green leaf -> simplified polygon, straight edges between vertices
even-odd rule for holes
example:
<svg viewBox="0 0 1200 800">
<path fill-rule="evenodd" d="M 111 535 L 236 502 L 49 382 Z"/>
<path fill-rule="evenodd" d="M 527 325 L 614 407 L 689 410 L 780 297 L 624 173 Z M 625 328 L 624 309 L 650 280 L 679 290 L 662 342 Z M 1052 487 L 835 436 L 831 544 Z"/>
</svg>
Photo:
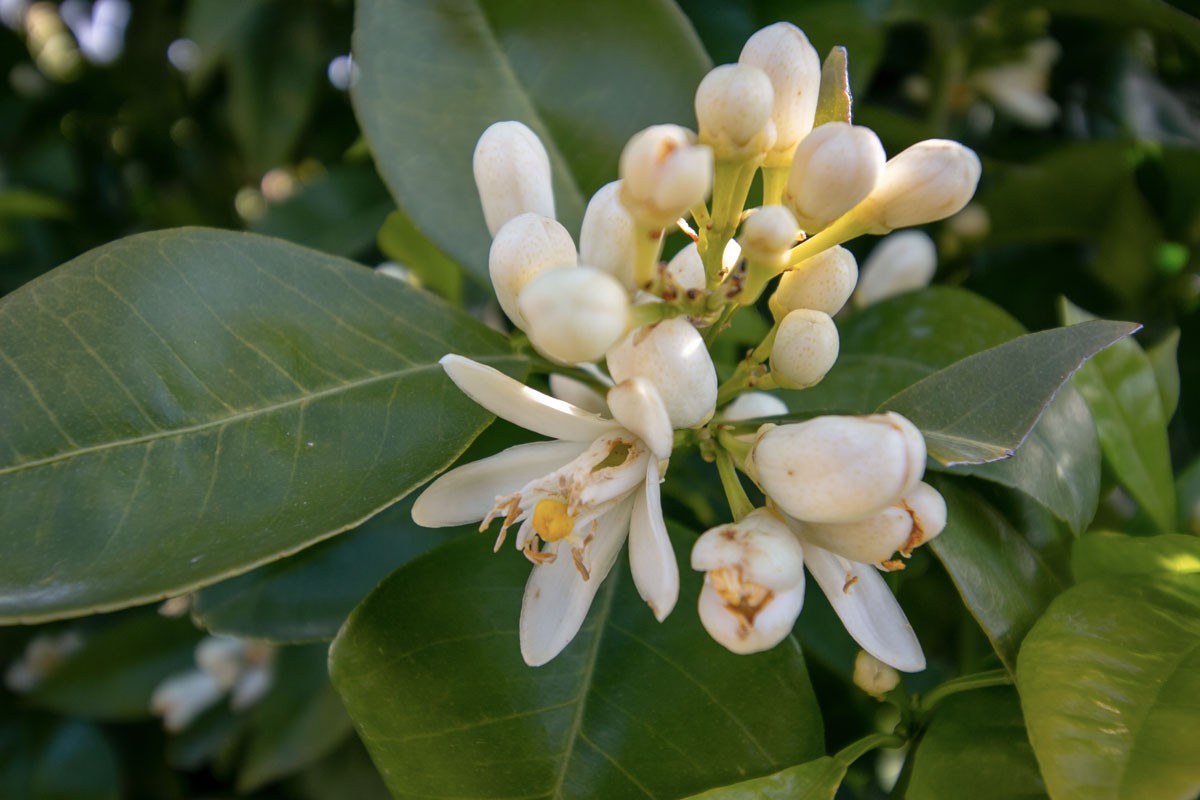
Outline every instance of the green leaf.
<svg viewBox="0 0 1200 800">
<path fill-rule="evenodd" d="M 73 213 L 71 207 L 55 196 L 32 190 L 14 187 L 0 189 L 0 220 L 11 219 L 54 219 L 59 220 L 72 218 Z"/>
<path fill-rule="evenodd" d="M 823 748 L 822 724 L 799 649 L 792 639 L 765 654 L 733 656 L 707 637 L 694 611 L 700 579 L 686 572 L 686 536 L 679 535 L 677 549 L 684 571 L 678 607 L 665 623 L 658 624 L 635 591 L 623 564 L 602 585 L 584 627 L 571 645 L 548 665 L 533 669 L 522 662 L 517 641 L 518 614 L 530 565 L 507 548 L 493 555 L 485 542 L 469 539 L 452 542 L 397 570 L 353 613 L 334 644 L 331 659 L 333 681 L 391 791 L 397 796 L 443 794 L 484 798 L 547 797 L 677 797 L 817 757 Z"/>
<path fill-rule="evenodd" d="M 355 737 L 346 742 L 333 753 L 302 773 L 292 784 L 298 797 L 308 800 L 345 800 L 350 797 L 356 800 L 393 800 L 360 741 Z"/>
<path fill-rule="evenodd" d="M 1131 339 L 1118 344 L 1079 371 L 1074 383 L 1087 401 L 1095 421 L 1102 451 L 1117 478 L 1143 508 L 1161 532 L 1173 532 L 1175 528 L 1175 495 L 1162 399 L 1152 364 L 1137 342 Z M 1063 321 L 1068 324 L 1092 319 L 1090 315 L 1063 299 L 1060 310 Z"/>
<path fill-rule="evenodd" d="M 402 210 L 394 210 L 387 216 L 377 235 L 377 243 L 380 250 L 388 258 L 411 271 L 424 287 L 453 302 L 458 302 L 462 293 L 462 268 L 448 257 L 422 234 L 407 215 Z"/>
<path fill-rule="evenodd" d="M 814 126 L 835 121 L 850 123 L 852 119 L 852 102 L 847 61 L 847 49 L 841 45 L 831 49 L 822 66 L 820 88 Z"/>
<path fill-rule="evenodd" d="M 1170 574 L 1183 575 L 1200 573 L 1200 538 L 1181 534 L 1165 534 L 1147 537 L 1135 537 L 1113 532 L 1098 531 L 1090 533 L 1078 540 L 1072 551 L 1071 566 L 1077 582 L 1122 576 Z"/>
<path fill-rule="evenodd" d="M 268 0 L 192 0 L 187 6 L 183 21 L 183 37 L 197 44 L 201 59 L 187 75 L 188 88 L 195 90 L 204 85 L 238 40 L 244 37 L 256 16 L 262 14 Z"/>
<path fill-rule="evenodd" d="M 945 567 L 968 608 L 988 637 L 1001 661 L 1012 672 L 1017 664 L 1017 655 L 1023 639 L 1052 600 L 1064 587 L 1034 549 L 997 509 L 976 492 L 967 491 L 954 481 L 933 476 L 930 481 L 946 499 L 948 511 L 946 529 L 928 544 Z"/>
<path fill-rule="evenodd" d="M 1078 17 L 1097 19 L 1106 25 L 1115 26 L 1148 28 L 1165 35 L 1178 37 L 1196 51 L 1200 51 L 1200 22 L 1190 13 L 1169 3 L 1158 0 L 1126 0 L 1118 4 L 1099 4 L 1086 0 L 1045 0 L 1038 5 L 1055 16 Z M 1028 9 L 1023 0 L 1001 0 L 994 12 L 1003 15 L 1019 13 Z"/>
<path fill-rule="evenodd" d="M 0 727 L 0 796 L 24 800 L 117 800 L 121 789 L 116 755 L 101 731 L 91 724 L 76 720 L 60 721 L 47 717 L 23 715 L 10 715 L 6 713 L 6 719 Z"/>
<path fill-rule="evenodd" d="M 879 410 L 896 411 L 909 419 L 924 433 L 930 456 L 946 465 L 988 462 L 1010 457 L 1023 442 L 1061 386 L 1089 358 L 1140 327 L 1131 323 L 1096 320 L 1069 327 L 1029 334 L 967 358 L 920 381 L 887 400 Z"/>
<path fill-rule="evenodd" d="M 102 720 L 131 720 L 151 717 L 150 698 L 155 688 L 168 676 L 193 667 L 193 651 L 202 634 L 185 620 L 164 618 L 150 608 L 75 626 L 82 639 L 82 646 L 63 660 L 28 696 L 37 705 L 69 715 Z"/>
<path fill-rule="evenodd" d="M 1197 458 L 1179 474 L 1176 480 L 1177 508 L 1178 529 L 1196 536 L 1200 536 L 1200 458 Z"/>
<path fill-rule="evenodd" d="M 2 299 L 0 309 L 0 516 L 0 621 L 42 620 L 131 605 L 197 588 L 266 563 L 353 526 L 402 496 L 454 460 L 489 418 L 446 379 L 436 361 L 448 351 L 464 354 L 518 374 L 524 362 L 508 354 L 504 339 L 425 293 L 348 262 L 263 237 L 205 230 L 183 230 L 140 235 L 92 251 Z"/>
<path fill-rule="evenodd" d="M 1178 347 L 1180 339 L 1180 330 L 1174 327 L 1165 337 L 1145 351 L 1154 371 L 1162 403 L 1164 420 L 1169 422 L 1178 408 L 1180 393 L 1180 372 L 1178 362 Z"/>
<path fill-rule="evenodd" d="M 1018 663 L 1017 684 L 1030 737 L 1050 794 L 1057 800 L 1131 800 L 1143 798 L 1190 800 L 1200 789 L 1200 764 L 1196 744 L 1200 739 L 1200 585 L 1194 574 L 1157 574 L 1142 576 L 1123 575 L 1086 581 L 1058 597 L 1024 642 Z"/>
<path fill-rule="evenodd" d="M 688 800 L 832 800 L 845 775 L 848 765 L 830 756 L 823 757 L 786 769 L 771 775 L 708 791 L 691 796 Z"/>
<path fill-rule="evenodd" d="M 615 178 L 618 155 L 630 136 L 648 125 L 666 122 L 693 124 L 692 100 L 696 86 L 711 64 L 679 8 L 666 0 L 616 0 L 604 3 L 563 3 L 546 0 L 522 3 L 476 0 L 433 3 L 420 0 L 364 0 L 356 5 L 355 55 L 363 71 L 353 95 L 362 130 L 398 205 L 412 215 L 413 222 L 438 248 L 486 284 L 489 240 L 473 179 L 471 157 L 478 136 L 493 122 L 514 118 L 530 126 L 545 143 L 553 169 L 558 218 L 572 231 L 577 230 L 588 195 Z"/>
<path fill-rule="evenodd" d="M 239 792 L 248 793 L 268 783 L 298 771 L 334 751 L 352 732 L 351 722 L 327 677 L 327 645 L 321 644 L 281 649 L 276 660 L 274 684 L 268 694 L 254 707 L 245 754 L 240 766 L 237 782 Z"/>
<path fill-rule="evenodd" d="M 1017 693 L 1009 687 L 998 687 L 962 693 L 949 697 L 938 706 L 912 757 L 912 771 L 904 796 L 910 800 L 939 800 L 962 796 L 968 786 L 972 800 L 1011 800 L 1015 798 L 1044 798 L 1047 794 L 1027 736 Z"/>
</svg>

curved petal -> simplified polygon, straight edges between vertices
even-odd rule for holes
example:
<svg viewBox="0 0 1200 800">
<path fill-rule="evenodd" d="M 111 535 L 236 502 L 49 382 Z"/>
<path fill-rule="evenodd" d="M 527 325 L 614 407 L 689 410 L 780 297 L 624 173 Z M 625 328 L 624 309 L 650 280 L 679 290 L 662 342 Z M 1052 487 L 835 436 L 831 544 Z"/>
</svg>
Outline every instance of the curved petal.
<svg viewBox="0 0 1200 800">
<path fill-rule="evenodd" d="M 669 415 L 661 396 L 653 384 L 645 378 L 633 377 L 611 388 L 607 395 L 607 401 L 616 422 L 640 438 L 658 459 L 668 459 L 673 446 L 673 430 Z"/>
<path fill-rule="evenodd" d="M 461 390 L 477 403 L 498 416 L 531 431 L 557 439 L 579 442 L 590 442 L 619 426 L 614 423 L 526 386 L 493 368 L 461 356 L 450 354 L 443 357 L 440 362 L 447 374 Z"/>
<path fill-rule="evenodd" d="M 412 507 L 412 518 L 419 525 L 432 528 L 454 526 L 482 520 L 493 509 L 497 497 L 511 494 L 530 482 L 564 466 L 588 448 L 584 443 L 569 441 L 550 441 L 516 445 L 493 456 L 452 469 L 438 478 L 423 491 Z"/>
<path fill-rule="evenodd" d="M 559 373 L 549 375 L 549 387 L 552 395 L 559 400 L 570 403 L 583 410 L 603 416 L 609 414 L 608 406 L 602 394 L 583 382 Z"/>
<path fill-rule="evenodd" d="M 628 532 L 632 502 L 631 498 L 599 519 L 593 542 L 588 550 L 586 565 L 589 571 L 589 578 L 584 580 L 574 564 L 567 541 L 558 542 L 557 556 L 553 562 L 534 566 L 525 588 L 519 626 L 520 645 L 523 658 L 531 666 L 541 666 L 557 656 L 574 638 L 586 617 L 595 594 L 612 567 Z"/>
<path fill-rule="evenodd" d="M 805 541 L 804 546 L 805 563 L 852 637 L 863 649 L 890 666 L 905 672 L 918 672 L 925 668 L 926 662 L 920 645 L 907 619 L 883 578 L 874 567 L 844 559 Z"/>
<path fill-rule="evenodd" d="M 650 459 L 644 487 L 635 494 L 630 526 L 629 557 L 633 579 L 639 593 L 649 606 L 658 621 L 663 621 L 671 612 L 678 598 L 679 586 L 679 571 L 662 512 L 659 485 L 660 479 L 657 461 Z"/>
</svg>

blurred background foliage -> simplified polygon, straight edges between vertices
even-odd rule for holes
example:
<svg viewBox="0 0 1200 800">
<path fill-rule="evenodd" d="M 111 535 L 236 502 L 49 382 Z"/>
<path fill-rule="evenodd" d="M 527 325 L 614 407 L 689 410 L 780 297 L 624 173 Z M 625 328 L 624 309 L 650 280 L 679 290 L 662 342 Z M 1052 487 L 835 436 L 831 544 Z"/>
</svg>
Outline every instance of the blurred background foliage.
<svg viewBox="0 0 1200 800">
<path fill-rule="evenodd" d="M 715 64 L 731 62 L 750 33 L 776 19 L 797 23 L 821 52 L 847 45 L 857 121 L 876 129 L 890 154 L 929 136 L 959 139 L 981 154 L 985 174 L 974 206 L 930 231 L 939 245 L 938 283 L 963 286 L 993 300 L 1033 331 L 1056 325 L 1060 295 L 1096 315 L 1142 322 L 1141 343 L 1155 360 L 1169 363 L 1177 346 L 1181 403 L 1169 429 L 1177 472 L 1194 463 L 1200 443 L 1200 248 L 1200 23 L 1195 2 L 1044 0 L 680 0 Z M 425 240 L 391 200 L 360 137 L 349 92 L 356 70 L 349 58 L 354 10 L 352 0 L 68 0 L 0 2 L 0 294 L 94 247 L 132 233 L 188 224 L 259 231 L 373 265 L 400 261 L 433 290 L 452 299 L 482 297 L 483 290 Z M 197 626 L 252 638 L 270 630 L 283 648 L 273 663 L 275 682 L 258 704 L 241 713 L 217 703 L 179 735 L 167 735 L 149 710 L 150 693 L 164 678 L 190 668 L 199 628 L 145 608 L 38 628 L 0 628 L 0 666 L 12 671 L 33 638 L 68 644 L 43 649 L 55 666 L 37 687 L 0 691 L 0 798 L 217 797 L 341 798 L 387 796 L 324 675 L 324 645 L 356 602 L 391 569 L 446 537 L 412 532 L 403 503 L 356 531 L 200 594 L 191 611 Z M 934 560 L 914 561 L 901 593 L 935 666 L 912 685 L 939 681 L 938 659 L 966 668 L 995 665 L 988 641 L 970 617 L 944 600 L 956 591 Z M 804 639 L 832 751 L 868 728 L 878 705 L 844 681 L 855 650 L 828 609 L 815 600 L 806 612 Z M 318 563 L 341 589 L 317 607 L 304 607 L 306 571 Z M 846 796 L 878 797 L 868 760 L 847 780 Z M 1100 516 L 1125 522 L 1120 491 L 1108 494 Z M 508 434 L 497 426 L 475 446 L 481 453 L 502 447 Z M 1039 510 L 1006 509 L 1036 529 Z M 854 244 L 861 261 L 872 242 Z"/>
</svg>

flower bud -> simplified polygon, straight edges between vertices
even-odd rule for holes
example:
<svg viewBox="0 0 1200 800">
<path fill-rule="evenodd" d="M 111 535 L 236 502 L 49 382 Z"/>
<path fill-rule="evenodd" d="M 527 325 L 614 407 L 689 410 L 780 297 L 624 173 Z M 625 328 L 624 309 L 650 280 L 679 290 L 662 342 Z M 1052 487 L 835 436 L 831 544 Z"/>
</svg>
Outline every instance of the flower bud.
<svg viewBox="0 0 1200 800">
<path fill-rule="evenodd" d="M 786 262 L 788 251 L 796 243 L 799 227 L 792 213 L 786 207 L 779 205 L 760 207 L 750 215 L 743 226 L 739 241 L 742 256 L 757 264 L 761 264 L 776 271 L 782 269 Z"/>
<path fill-rule="evenodd" d="M 700 334 L 686 319 L 677 317 L 635 330 L 607 354 L 607 364 L 614 381 L 619 383 L 634 377 L 643 377 L 653 384 L 661 396 L 674 428 L 694 427 L 708 421 L 714 413 L 717 391 L 717 377 L 711 358 Z"/>
<path fill-rule="evenodd" d="M 706 287 L 706 272 L 696 244 L 691 242 L 679 250 L 667 265 L 666 272 L 675 286 L 684 291 L 692 290 L 701 291 Z M 736 240 L 731 239 L 724 248 L 722 260 L 722 273 L 727 274 L 735 267 L 741 256 L 741 248 Z"/>
<path fill-rule="evenodd" d="M 841 246 L 835 246 L 797 264 L 795 269 L 784 272 L 770 302 L 772 313 L 778 318 L 786 316 L 788 312 L 804 308 L 821 311 L 831 316 L 835 314 L 843 307 L 853 291 L 858 278 L 857 263 L 852 253 Z"/>
<path fill-rule="evenodd" d="M 555 213 L 550 163 L 546 150 L 535 133 L 522 123 L 514 121 L 497 122 L 486 129 L 477 142 L 473 157 L 473 170 L 489 232 L 493 237 L 510 220 L 522 214 L 531 212 L 554 219 Z"/>
<path fill-rule="evenodd" d="M 574 242 L 564 227 L 553 219 L 530 213 L 520 215 L 504 225 L 494 239 L 489 254 L 489 271 L 495 293 L 502 309 L 515 326 L 523 330 L 528 326 L 521 313 L 517 300 L 519 293 L 534 278 L 545 270 L 577 265 L 577 260 Z"/>
<path fill-rule="evenodd" d="M 213 676 L 223 691 L 232 688 L 244 666 L 244 655 L 248 644 L 245 640 L 222 636 L 209 636 L 199 642 L 195 650 L 195 663 L 204 671 Z"/>
<path fill-rule="evenodd" d="M 620 187 L 619 198 L 635 220 L 652 229 L 661 229 L 670 225 L 707 197 L 711 188 L 713 172 L 713 154 L 709 147 L 695 144 L 695 134 L 677 125 L 655 125 L 635 134 L 626 145 L 619 159 Z"/>
<path fill-rule="evenodd" d="M 859 207 L 870 225 L 867 232 L 879 234 L 899 228 L 920 225 L 943 219 L 961 210 L 974 195 L 981 173 L 981 161 L 972 150 L 955 141 L 934 139 L 920 142 L 908 148 L 887 162 L 875 188 Z"/>
<path fill-rule="evenodd" d="M 775 144 L 764 163 L 769 167 L 783 166 L 789 162 L 798 143 L 812 130 L 820 85 L 821 59 L 802 31 L 790 23 L 778 22 L 756 32 L 745 44 L 739 58 L 739 63 L 757 67 L 768 75 L 774 90 L 772 117 L 776 133 Z"/>
<path fill-rule="evenodd" d="M 883 147 L 875 133 L 868 128 L 840 122 L 830 122 L 815 128 L 798 146 L 789 172 L 784 200 L 794 213 L 799 227 L 809 233 L 819 231 L 854 207 L 872 192 L 883 170 L 886 158 Z"/>
<path fill-rule="evenodd" d="M 747 469 L 766 494 L 788 515 L 806 522 L 848 522 L 874 515 L 908 494 L 923 475 L 926 455 L 925 442 L 919 430 L 905 418 L 893 412 L 868 416 L 822 416 L 800 423 L 763 429 L 747 459 Z"/>
<path fill-rule="evenodd" d="M 163 718 L 164 729 L 171 732 L 178 732 L 184 729 L 204 711 L 217 702 L 225 691 L 212 675 L 202 670 L 191 670 L 170 677 L 157 686 L 151 697 L 150 706 L 153 713 Z"/>
<path fill-rule="evenodd" d="M 707 572 L 699 601 L 699 614 L 703 625 L 715 640 L 733 652 L 742 654 L 762 651 L 773 647 L 788 635 L 802 607 L 804 580 L 802 547 L 790 530 L 767 509 L 757 509 L 738 522 L 710 529 L 695 542 L 691 558 L 692 569 Z"/>
<path fill-rule="evenodd" d="M 579 238 L 579 257 L 581 262 L 610 273 L 629 289 L 635 288 L 633 271 L 635 258 L 634 221 L 619 199 L 620 181 L 614 181 L 604 186 L 593 195 L 586 208 Z"/>
<path fill-rule="evenodd" d="M 854 684 L 871 696 L 879 698 L 896 688 L 900 682 L 900 675 L 895 669 L 881 661 L 866 651 L 859 651 L 855 661 L 853 677 Z"/>
<path fill-rule="evenodd" d="M 879 513 L 860 520 L 844 523 L 824 523 L 800 522 L 802 538 L 849 560 L 877 565 L 887 570 L 902 568 L 904 563 L 893 561 L 896 552 L 907 558 L 915 548 L 937 536 L 945 527 L 947 512 L 944 499 L 934 488 L 920 481 L 907 495 Z"/>
<path fill-rule="evenodd" d="M 839 337 L 837 329 L 831 317 L 824 312 L 811 309 L 798 309 L 789 313 L 781 323 L 775 339 L 770 357 L 771 374 L 778 385 L 784 388 L 797 389 L 806 388 L 820 382 L 836 361 L 839 350 Z"/>
<path fill-rule="evenodd" d="M 859 282 L 853 300 L 855 307 L 862 308 L 896 295 L 928 286 L 936 271 L 937 261 L 937 251 L 933 240 L 922 231 L 901 231 L 883 238 L 872 251 L 863 265 Z"/>
<path fill-rule="evenodd" d="M 542 353 L 552 359 L 569 364 L 594 361 L 602 357 L 624 334 L 628 325 L 630 305 L 626 289 L 607 272 L 585 266 L 576 266 L 545 271 L 530 281 L 520 292 L 518 302 L 531 343 Z"/>
<path fill-rule="evenodd" d="M 775 91 L 767 74 L 756 67 L 744 64 L 725 64 L 712 69 L 700 83 L 695 96 L 695 109 L 698 122 L 700 142 L 711 146 L 716 158 L 722 160 L 744 160 L 763 155 L 773 146 L 775 129 L 771 119 Z"/>
<path fill-rule="evenodd" d="M 726 421 L 737 421 L 784 415 L 788 412 L 787 404 L 775 395 L 761 391 L 748 391 L 740 395 L 722 410 L 719 418 Z"/>
</svg>

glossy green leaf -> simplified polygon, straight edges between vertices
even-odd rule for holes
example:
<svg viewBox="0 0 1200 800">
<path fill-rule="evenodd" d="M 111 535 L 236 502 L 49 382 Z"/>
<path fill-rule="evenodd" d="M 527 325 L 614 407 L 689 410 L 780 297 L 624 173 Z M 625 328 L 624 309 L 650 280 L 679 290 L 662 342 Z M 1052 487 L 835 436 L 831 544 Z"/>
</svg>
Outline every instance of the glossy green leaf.
<svg viewBox="0 0 1200 800">
<path fill-rule="evenodd" d="M 1165 534 L 1147 537 L 1135 537 L 1113 532 L 1095 531 L 1079 539 L 1072 551 L 1071 567 L 1077 582 L 1127 575 L 1154 575 L 1159 574 L 1192 575 L 1200 573 L 1200 538 L 1181 534 Z"/>
<path fill-rule="evenodd" d="M 768 776 L 714 789 L 692 796 L 687 800 L 833 800 L 849 766 L 829 755 L 798 765 Z"/>
<path fill-rule="evenodd" d="M 254 708 L 250 722 L 244 758 L 241 762 L 237 783 L 240 792 L 247 792 L 298 771 L 334 751 L 352 732 L 351 722 L 327 677 L 327 646 L 320 644 L 283 648 L 279 653 L 275 665 L 274 686 Z"/>
<path fill-rule="evenodd" d="M 76 720 L 57 720 L 47 717 L 7 713 L 0 727 L 0 796 L 17 800 L 117 800 L 121 790 L 116 754 L 99 729 L 88 723 Z"/>
<path fill-rule="evenodd" d="M 187 620 L 163 618 L 151 608 L 73 626 L 82 644 L 51 671 L 29 695 L 31 703 L 69 715 L 105 720 L 131 720 L 151 717 L 150 698 L 155 688 L 168 676 L 193 667 L 193 650 L 202 635 Z"/>
<path fill-rule="evenodd" d="M 1174 532 L 1175 496 L 1163 403 L 1152 364 L 1135 340 L 1120 342 L 1080 370 L 1074 382 L 1087 401 L 1096 424 L 1101 448 L 1109 465 L 1121 483 L 1139 503 L 1161 532 Z M 1060 309 L 1064 323 L 1069 324 L 1092 319 L 1091 315 L 1063 299 Z"/>
<path fill-rule="evenodd" d="M 1017 798 L 1046 798 L 1046 791 L 1026 731 L 1017 694 L 1010 688 L 998 687 L 962 693 L 949 697 L 938 706 L 912 757 L 913 761 L 905 796 L 909 800 L 943 800 L 968 794 L 973 800 L 1013 800 Z"/>
<path fill-rule="evenodd" d="M 460 299 L 462 291 L 462 269 L 423 235 L 408 216 L 402 210 L 394 210 L 387 216 L 377 235 L 378 247 L 387 258 L 410 270 L 422 285 L 454 303 Z"/>
<path fill-rule="evenodd" d="M 945 496 L 948 511 L 946 528 L 929 545 L 945 567 L 968 608 L 988 637 L 1001 660 L 1010 671 L 1015 669 L 1022 640 L 1052 600 L 1064 588 L 1058 578 L 1033 548 L 998 510 L 977 493 L 967 490 L 954 481 L 935 476 L 930 482 Z"/>
<path fill-rule="evenodd" d="M 395 796 L 449 795 L 485 798 L 548 797 L 677 797 L 814 758 L 823 750 L 822 724 L 801 655 L 792 639 L 764 654 L 737 657 L 711 641 L 694 612 L 700 579 L 687 571 L 685 533 L 676 537 L 683 571 L 679 605 L 665 623 L 658 623 L 637 595 L 624 563 L 618 565 L 602 586 L 581 632 L 564 652 L 544 667 L 528 668 L 520 658 L 516 627 L 529 564 L 506 548 L 494 556 L 485 542 L 468 539 L 450 543 L 399 569 L 353 613 L 332 647 L 332 678 L 373 758 Z"/>
<path fill-rule="evenodd" d="M 1026 639 L 1018 661 L 1017 684 L 1030 737 L 1050 794 L 1057 800 L 1191 800 L 1200 790 L 1200 647 L 1200 583 L 1194 574 L 1157 574 L 1137 577 L 1128 575 L 1086 581 L 1057 598 Z"/>
<path fill-rule="evenodd" d="M 572 232 L 577 230 L 588 195 L 615 178 L 618 155 L 631 134 L 652 124 L 670 122 L 693 125 L 692 97 L 699 81 L 711 64 L 679 8 L 666 0 L 616 0 L 607 3 L 503 2 L 496 0 L 364 0 L 357 4 L 355 55 L 363 72 L 354 92 L 356 113 L 377 163 L 396 200 L 437 247 L 484 282 L 489 241 L 473 179 L 471 157 L 478 136 L 493 122 L 515 118 L 529 125 L 545 143 L 552 164 L 558 217 Z"/>
<path fill-rule="evenodd" d="M 1137 324 L 1096 320 L 1069 327 L 1029 334 L 967 358 L 908 387 L 882 404 L 879 409 L 898 412 L 913 422 L 924 434 L 930 456 L 946 465 L 989 462 L 1013 456 L 1066 380 L 1089 358 L 1137 329 Z"/>
<path fill-rule="evenodd" d="M 135 604 L 190 590 L 265 563 L 351 527 L 402 496 L 454 459 L 487 422 L 487 415 L 446 380 L 436 361 L 447 352 L 463 353 L 517 373 L 523 362 L 507 353 L 505 340 L 427 294 L 353 264 L 264 237 L 204 230 L 182 230 L 134 236 L 86 254 L 0 300 L 0 531 L 0 621 L 46 619 Z"/>
<path fill-rule="evenodd" d="M 1178 361 L 1178 349 L 1180 338 L 1180 329 L 1174 328 L 1157 343 L 1146 350 L 1146 354 L 1154 371 L 1162 403 L 1164 420 L 1170 421 L 1178 407 L 1181 388 L 1180 383 L 1180 373 Z"/>
</svg>

